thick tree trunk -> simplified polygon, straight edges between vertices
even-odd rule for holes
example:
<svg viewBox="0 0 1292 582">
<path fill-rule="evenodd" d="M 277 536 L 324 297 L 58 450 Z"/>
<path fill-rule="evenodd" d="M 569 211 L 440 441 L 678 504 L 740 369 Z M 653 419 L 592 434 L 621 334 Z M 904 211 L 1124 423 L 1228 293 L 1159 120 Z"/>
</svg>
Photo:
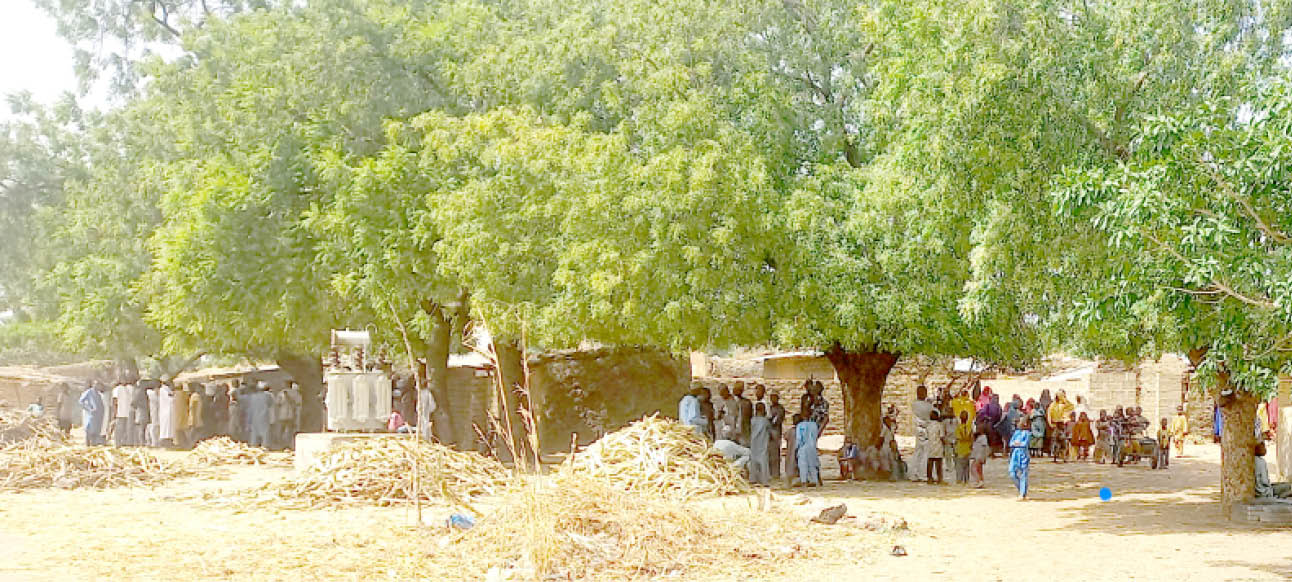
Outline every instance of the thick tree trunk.
<svg viewBox="0 0 1292 582">
<path fill-rule="evenodd" d="M 428 348 L 426 360 L 428 386 L 437 405 L 432 417 L 433 434 L 440 443 L 451 446 L 456 445 L 452 413 L 453 403 L 448 385 L 448 360 L 451 341 L 452 323 L 442 308 L 436 306 L 428 311 L 433 323 L 431 334 L 427 340 Z"/>
<path fill-rule="evenodd" d="M 283 371 L 287 372 L 300 387 L 302 402 L 300 432 L 322 432 L 324 425 L 323 392 L 324 387 L 322 362 L 318 358 L 300 354 L 280 354 L 275 361 Z"/>
<path fill-rule="evenodd" d="M 522 360 L 525 356 L 518 341 L 509 339 L 494 338 L 494 342 L 498 361 L 498 375 L 504 387 L 505 402 L 499 402 L 500 407 L 506 412 L 506 416 L 500 419 L 505 428 L 509 417 L 512 434 L 512 445 L 517 454 L 531 458 L 532 453 L 527 442 L 528 430 L 518 411 L 527 407 L 527 395 L 524 383 L 524 365 Z M 500 446 L 500 453 L 502 453 L 506 446 Z"/>
<path fill-rule="evenodd" d="M 140 378 L 137 360 L 134 357 L 129 356 L 116 359 L 116 376 L 115 380 L 120 380 L 132 383 L 137 382 Z"/>
<path fill-rule="evenodd" d="M 898 354 L 873 351 L 849 351 L 836 344 L 825 352 L 841 380 L 844 406 L 843 413 L 845 434 L 851 437 L 861 450 L 862 461 L 858 477 L 868 479 L 887 477 L 879 471 L 882 413 L 882 395 L 887 376 L 898 360 Z"/>
<path fill-rule="evenodd" d="M 1231 385 L 1229 372 L 1222 369 L 1217 375 L 1215 390 L 1217 403 L 1222 417 L 1221 444 L 1222 463 L 1221 468 L 1221 509 L 1226 516 L 1231 516 L 1231 510 L 1235 504 L 1250 500 L 1254 497 L 1254 453 L 1253 448 L 1256 443 L 1256 405 L 1258 398 L 1253 394 L 1236 389 Z M 1198 347 L 1188 351 L 1187 356 L 1194 370 L 1201 366 L 1210 348 Z"/>
<path fill-rule="evenodd" d="M 1236 504 L 1251 500 L 1254 495 L 1254 455 L 1257 397 L 1246 391 L 1235 390 L 1231 396 L 1218 396 L 1222 418 L 1221 452 L 1222 456 L 1221 477 L 1222 511 L 1227 515 L 1231 515 L 1231 509 Z M 1223 372 L 1219 375 L 1217 388 L 1223 391 L 1231 388 L 1228 384 L 1228 374 Z"/>
</svg>

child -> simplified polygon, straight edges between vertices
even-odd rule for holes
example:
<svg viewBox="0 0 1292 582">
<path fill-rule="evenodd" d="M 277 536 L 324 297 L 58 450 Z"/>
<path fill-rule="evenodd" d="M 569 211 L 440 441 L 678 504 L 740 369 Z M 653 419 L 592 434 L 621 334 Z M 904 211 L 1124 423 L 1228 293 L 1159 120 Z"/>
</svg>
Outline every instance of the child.
<svg viewBox="0 0 1292 582">
<path fill-rule="evenodd" d="M 1189 434 L 1188 420 L 1185 414 L 1184 408 L 1181 404 L 1177 408 L 1175 417 L 1172 418 L 1170 424 L 1170 434 L 1176 450 L 1177 459 L 1183 455 L 1185 437 Z"/>
<path fill-rule="evenodd" d="M 1008 443 L 1010 451 L 1010 458 L 1008 468 L 1009 475 L 1019 492 L 1019 500 L 1025 499 L 1027 494 L 1030 459 L 1030 445 L 1033 438 L 1032 424 L 1028 419 L 1020 418 Z"/>
<path fill-rule="evenodd" d="M 1168 419 L 1162 418 L 1160 422 L 1160 427 L 1157 433 L 1158 446 L 1156 451 L 1157 465 L 1157 469 L 1166 469 L 1169 464 L 1169 454 L 1171 445 L 1172 433 L 1170 429 Z"/>
<path fill-rule="evenodd" d="M 935 409 L 930 412 L 930 421 L 926 427 L 926 435 L 927 439 L 925 443 L 927 455 L 926 478 L 929 483 L 933 484 L 934 469 L 936 468 L 937 484 L 943 484 L 943 472 L 942 459 L 944 451 L 945 429 L 940 419 L 939 412 Z"/>
<path fill-rule="evenodd" d="M 1028 447 L 1030 455 L 1034 457 L 1041 457 L 1045 438 L 1047 426 L 1047 422 L 1045 416 L 1040 410 L 1034 408 L 1029 412 L 1030 426 L 1030 438 Z"/>
<path fill-rule="evenodd" d="M 847 480 L 851 478 L 856 478 L 856 471 L 860 464 L 859 448 L 853 442 L 851 437 L 845 436 L 843 445 L 838 452 L 837 457 L 840 473 L 840 480 Z"/>
<path fill-rule="evenodd" d="M 960 484 L 969 484 L 969 457 L 972 451 L 974 436 L 974 427 L 968 420 L 968 412 L 963 410 L 960 414 L 960 422 L 955 431 L 955 445 L 954 452 L 956 475 L 956 482 Z"/>
<path fill-rule="evenodd" d="M 1054 463 L 1062 462 L 1066 463 L 1072 428 L 1072 423 L 1065 421 L 1055 422 L 1053 429 L 1051 457 Z"/>
<path fill-rule="evenodd" d="M 1085 412 L 1082 412 L 1077 420 L 1073 429 L 1072 444 L 1077 448 L 1077 460 L 1089 460 L 1090 447 L 1094 444 L 1094 437 L 1091 427 L 1090 420 Z"/>
<path fill-rule="evenodd" d="M 882 469 L 889 472 L 891 481 L 901 481 L 906 479 L 905 470 L 895 439 L 896 420 L 892 415 L 886 415 L 883 419 L 883 425 L 881 430 L 880 449 L 880 460 Z"/>
<path fill-rule="evenodd" d="M 976 480 L 974 487 L 980 489 L 984 487 L 984 469 L 985 463 L 991 453 L 991 449 L 988 438 L 987 427 L 980 427 L 977 432 L 972 447 L 971 456 L 973 473 Z"/>
</svg>

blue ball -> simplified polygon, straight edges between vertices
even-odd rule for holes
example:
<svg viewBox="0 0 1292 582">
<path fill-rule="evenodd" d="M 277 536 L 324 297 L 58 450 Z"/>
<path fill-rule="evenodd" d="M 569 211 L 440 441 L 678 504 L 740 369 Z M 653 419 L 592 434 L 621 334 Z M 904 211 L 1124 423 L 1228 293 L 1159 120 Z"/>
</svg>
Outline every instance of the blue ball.
<svg viewBox="0 0 1292 582">
<path fill-rule="evenodd" d="M 1099 491 L 1099 496 L 1101 500 L 1105 501 L 1109 501 L 1112 497 L 1112 492 L 1110 488 L 1106 487 L 1102 487 Z"/>
</svg>

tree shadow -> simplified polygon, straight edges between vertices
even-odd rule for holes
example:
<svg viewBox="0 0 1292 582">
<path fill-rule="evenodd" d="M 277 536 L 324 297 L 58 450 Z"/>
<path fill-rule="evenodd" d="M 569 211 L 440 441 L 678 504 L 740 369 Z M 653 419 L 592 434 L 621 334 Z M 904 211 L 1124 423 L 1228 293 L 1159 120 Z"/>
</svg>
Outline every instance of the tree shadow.
<svg viewBox="0 0 1292 582">
<path fill-rule="evenodd" d="M 1219 467 L 1212 460 L 1172 459 L 1172 469 L 1151 471 L 1146 462 L 1119 467 L 1110 464 L 1078 463 L 1053 463 L 1048 459 L 1034 459 L 1031 464 L 1029 495 L 1025 505 L 1042 504 L 1066 519 L 1063 526 L 1045 530 L 1078 533 L 1103 533 L 1117 535 L 1148 535 L 1263 530 L 1285 532 L 1290 528 L 1231 521 L 1221 511 L 1219 489 Z M 987 501 L 1013 499 L 1016 491 L 1005 474 L 1007 461 L 994 458 L 987 467 L 987 488 L 977 489 L 956 484 L 932 485 L 907 481 L 846 482 L 827 480 L 822 488 L 777 489 L 777 493 L 795 492 L 822 503 L 881 501 L 895 500 L 936 503 L 940 500 L 980 497 Z M 1107 487 L 1112 494 L 1108 502 L 1100 499 L 1100 489 Z M 953 479 L 953 471 L 943 471 L 948 479 Z"/>
<path fill-rule="evenodd" d="M 1210 565 L 1217 567 L 1225 567 L 1242 568 L 1270 573 L 1285 579 L 1292 579 L 1292 560 L 1284 560 L 1280 562 L 1266 561 L 1255 562 L 1236 560 L 1215 560 L 1206 562 Z"/>
</svg>

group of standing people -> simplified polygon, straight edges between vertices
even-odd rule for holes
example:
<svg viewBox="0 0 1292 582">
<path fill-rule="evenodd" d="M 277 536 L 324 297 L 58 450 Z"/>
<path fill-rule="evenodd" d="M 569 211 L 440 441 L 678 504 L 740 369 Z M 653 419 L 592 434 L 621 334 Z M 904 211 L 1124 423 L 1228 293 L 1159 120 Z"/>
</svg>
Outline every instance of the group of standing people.
<svg viewBox="0 0 1292 582">
<path fill-rule="evenodd" d="M 1049 455 L 1054 463 L 1089 459 L 1092 447 L 1096 463 L 1119 459 L 1125 447 L 1137 438 L 1149 435 L 1150 424 L 1139 407 L 1116 407 L 1112 415 L 1101 409 L 1096 420 L 1090 418 L 1091 413 L 1082 397 L 1078 396 L 1074 404 L 1061 389 L 1053 398 L 1047 388 L 1038 399 L 1023 400 L 1017 393 L 1002 409 L 999 396 L 986 387 L 962 390 L 953 398 L 945 388 L 931 400 L 926 386 L 918 386 L 911 409 L 916 429 L 914 464 L 908 476 L 913 480 L 943 484 L 943 458 L 954 458 L 957 483 L 983 487 L 983 467 L 990 457 L 1003 453 L 1008 459 L 1008 473 L 1022 498 L 1026 497 L 1031 459 Z M 1156 433 L 1156 467 L 1167 468 L 1172 444 L 1182 453 L 1188 422 L 1182 406 L 1172 419 L 1163 418 Z"/>
<path fill-rule="evenodd" d="M 118 381 L 110 388 L 102 382 L 94 381 L 77 396 L 73 388 L 65 384 L 58 388 L 58 422 L 61 429 L 69 433 L 75 419 L 64 413 L 64 402 L 75 402 L 80 413 L 87 446 L 106 445 L 110 440 L 116 446 L 139 446 L 188 448 L 203 439 L 215 436 L 227 436 L 250 445 L 276 449 L 290 448 L 299 426 L 302 401 L 299 388 L 294 381 L 285 387 L 274 389 L 264 382 L 244 386 L 240 380 L 209 386 L 194 382 L 177 386 L 167 381 L 144 379 L 136 382 Z"/>
<path fill-rule="evenodd" d="M 720 383 L 716 399 L 709 389 L 697 382 L 679 402 L 679 421 L 695 428 L 696 432 L 714 443 L 714 447 L 739 465 L 748 468 L 750 482 L 766 485 L 783 476 L 791 485 L 820 486 L 820 463 L 817 442 L 829 421 L 829 404 L 824 395 L 824 386 L 820 381 L 806 380 L 799 404 L 799 412 L 790 417 L 789 431 L 784 430 L 787 413 L 778 393 L 769 394 L 764 384 L 753 385 L 753 400 L 745 396 L 746 384 L 739 380 L 730 387 Z"/>
</svg>

